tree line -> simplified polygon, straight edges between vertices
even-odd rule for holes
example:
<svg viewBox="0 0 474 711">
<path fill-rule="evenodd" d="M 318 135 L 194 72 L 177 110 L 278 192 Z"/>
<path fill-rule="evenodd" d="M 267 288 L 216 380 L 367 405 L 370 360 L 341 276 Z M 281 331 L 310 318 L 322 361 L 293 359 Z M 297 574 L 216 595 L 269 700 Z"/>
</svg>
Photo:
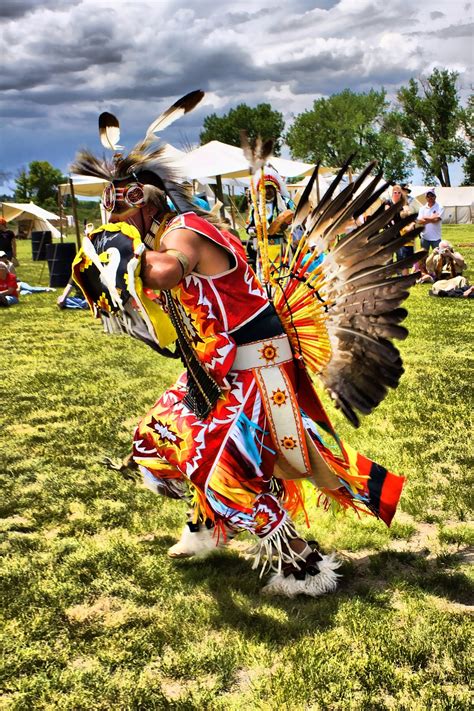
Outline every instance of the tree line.
<svg viewBox="0 0 474 711">
<path fill-rule="evenodd" d="M 451 186 L 448 163 L 460 159 L 464 160 L 464 185 L 474 185 L 474 154 L 472 149 L 474 134 L 474 95 L 469 97 L 466 107 L 462 107 L 457 88 L 458 73 L 436 68 L 427 79 L 411 79 L 407 85 L 400 88 L 392 105 L 387 99 L 385 90 L 357 93 L 348 89 L 314 101 L 312 108 L 297 115 L 291 125 L 286 129 L 283 115 L 264 102 L 252 108 L 243 102 L 221 117 L 214 113 L 205 117 L 200 138 L 201 145 L 215 139 L 234 146 L 240 146 L 240 131 L 245 128 L 252 142 L 259 134 L 263 139 L 274 138 L 274 155 L 280 155 L 283 143 L 287 143 L 293 158 L 310 163 L 317 163 L 338 169 L 349 156 L 354 155 L 352 166 L 356 171 L 375 158 L 386 179 L 393 182 L 407 182 L 415 165 L 423 172 L 426 183 L 433 185 L 436 179 L 441 186 Z M 45 161 L 32 161 L 28 168 L 20 171 L 15 181 L 14 199 L 20 202 L 31 201 L 53 212 L 57 212 L 57 185 L 66 180 L 61 172 Z"/>
<path fill-rule="evenodd" d="M 292 124 L 286 131 L 282 114 L 264 102 L 253 109 L 243 103 L 219 118 L 216 113 L 206 116 L 200 138 L 201 144 L 215 139 L 236 146 L 240 145 L 239 129 L 246 128 L 252 141 L 259 133 L 264 139 L 275 138 L 275 154 L 279 156 L 283 140 L 289 146 L 293 159 L 339 168 L 350 155 L 354 154 L 353 168 L 357 170 L 371 160 L 376 158 L 385 177 L 393 182 L 404 182 L 408 180 L 415 165 L 422 170 L 426 183 L 434 183 L 436 179 L 442 187 L 451 185 L 448 163 L 464 158 L 465 185 L 474 185 L 474 159 L 472 150 L 474 101 L 472 94 L 465 109 L 461 105 L 457 87 L 458 73 L 436 68 L 427 79 L 412 80 L 398 91 L 393 106 L 387 99 L 385 90 L 357 93 L 348 89 L 325 98 L 315 100 L 312 108 L 296 116 Z"/>
</svg>

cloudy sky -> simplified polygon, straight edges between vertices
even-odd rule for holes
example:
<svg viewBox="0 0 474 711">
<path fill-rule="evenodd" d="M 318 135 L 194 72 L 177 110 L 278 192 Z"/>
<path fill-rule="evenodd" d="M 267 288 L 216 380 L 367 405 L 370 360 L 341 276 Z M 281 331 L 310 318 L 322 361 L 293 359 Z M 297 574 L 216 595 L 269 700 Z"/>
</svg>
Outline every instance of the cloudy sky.
<svg viewBox="0 0 474 711">
<path fill-rule="evenodd" d="M 438 66 L 460 72 L 460 93 L 464 100 L 473 91 L 473 4 L 464 0 L 339 0 L 291 0 L 277 4 L 272 0 L 99 0 L 2 0 L 0 7 L 0 33 L 2 68 L 0 75 L 0 174 L 12 177 L 32 160 L 47 160 L 65 172 L 77 148 L 86 146 L 101 153 L 97 132 L 97 115 L 106 109 L 120 116 L 123 142 L 129 148 L 156 115 L 179 96 L 199 87 L 207 92 L 204 104 L 163 133 L 163 138 L 179 148 L 197 142 L 204 117 L 212 112 L 224 113 L 241 101 L 253 105 L 266 100 L 283 113 L 288 126 L 293 116 L 310 107 L 314 99 L 350 88 L 355 91 L 385 88 L 390 97 L 412 77 L 422 77 Z M 461 169 L 454 172 L 455 182 L 462 177 Z"/>
</svg>

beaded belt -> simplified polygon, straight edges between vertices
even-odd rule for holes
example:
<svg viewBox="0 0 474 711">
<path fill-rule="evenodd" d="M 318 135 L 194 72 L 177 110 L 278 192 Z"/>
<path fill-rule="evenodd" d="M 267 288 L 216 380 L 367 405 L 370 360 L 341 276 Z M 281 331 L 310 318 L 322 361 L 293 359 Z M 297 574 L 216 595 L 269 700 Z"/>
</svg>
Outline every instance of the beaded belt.
<svg viewBox="0 0 474 711">
<path fill-rule="evenodd" d="M 293 356 L 287 336 L 284 334 L 238 346 L 235 359 L 231 370 L 247 370 L 278 365 L 292 360 Z"/>
</svg>

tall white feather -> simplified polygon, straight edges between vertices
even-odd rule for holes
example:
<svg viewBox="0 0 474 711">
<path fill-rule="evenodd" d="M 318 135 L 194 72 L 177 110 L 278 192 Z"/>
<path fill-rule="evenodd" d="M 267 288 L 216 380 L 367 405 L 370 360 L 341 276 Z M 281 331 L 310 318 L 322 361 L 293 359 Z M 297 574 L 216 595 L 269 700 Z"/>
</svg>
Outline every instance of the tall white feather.
<svg viewBox="0 0 474 711">
<path fill-rule="evenodd" d="M 178 100 L 155 119 L 149 126 L 146 132 L 146 138 L 152 137 L 160 131 L 162 131 L 186 113 L 194 109 L 204 96 L 204 92 L 198 90 L 189 93 Z"/>
</svg>

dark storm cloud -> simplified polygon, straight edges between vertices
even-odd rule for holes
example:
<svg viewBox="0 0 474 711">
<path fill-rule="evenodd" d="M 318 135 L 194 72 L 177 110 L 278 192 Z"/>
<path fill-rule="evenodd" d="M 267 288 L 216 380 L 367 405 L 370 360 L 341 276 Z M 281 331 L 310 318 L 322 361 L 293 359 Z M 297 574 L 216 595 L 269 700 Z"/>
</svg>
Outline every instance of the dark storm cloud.
<svg viewBox="0 0 474 711">
<path fill-rule="evenodd" d="M 42 87 L 52 84 L 58 87 L 59 91 L 63 91 L 61 84 L 61 75 L 66 75 L 67 81 L 72 82 L 74 87 L 80 87 L 85 81 L 79 76 L 73 77 L 72 75 L 83 72 L 91 67 L 109 64 L 118 65 L 122 60 L 122 52 L 118 49 L 99 47 L 83 51 L 82 55 L 72 53 L 60 58 L 51 54 L 45 53 L 43 62 L 39 64 L 32 59 L 30 63 L 26 61 L 21 65 L 13 67 L 0 75 L 0 91 L 15 90 L 17 91 L 39 87 L 37 95 L 38 100 L 43 94 Z M 49 93 L 49 88 L 45 91 Z"/>
<path fill-rule="evenodd" d="M 339 2 L 339 0 L 292 0 L 291 6 L 292 12 L 296 13 L 307 12 L 316 9 L 321 9 L 328 10 L 336 6 Z"/>
<path fill-rule="evenodd" d="M 348 70 L 357 66 L 363 59 L 363 52 L 359 50 L 348 56 L 342 56 L 329 51 L 324 51 L 316 55 L 304 57 L 299 59 L 293 59 L 272 64 L 268 69 L 268 77 L 272 79 L 277 80 L 283 76 L 292 77 L 293 82 L 296 74 L 306 76 L 309 72 L 313 73 L 332 71 L 338 72 Z"/>
<path fill-rule="evenodd" d="M 67 0 L 67 4 L 62 0 L 3 0 L 0 4 L 0 22 L 5 21 L 16 20 L 26 15 L 42 9 L 47 9 L 65 11 L 76 5 L 79 5 L 82 0 Z"/>
<path fill-rule="evenodd" d="M 72 78 L 70 74 L 80 72 L 91 64 L 106 63 L 119 65 L 123 55 L 116 49 L 115 53 L 109 45 L 106 50 L 99 46 L 95 55 L 95 45 L 81 49 L 82 57 L 68 50 L 67 59 L 32 69 L 24 76 L 20 67 L 16 67 L 14 73 L 6 77 L 0 77 L 0 88 L 22 88 L 22 98 L 36 104 L 57 105 L 95 101 L 111 102 L 124 100 L 131 101 L 147 101 L 171 99 L 197 88 L 227 92 L 229 88 L 229 75 L 236 88 L 273 78 L 270 69 L 255 66 L 250 53 L 235 47 L 210 48 L 203 47 L 191 56 L 185 51 L 186 39 L 173 42 L 173 57 L 165 51 L 163 55 L 180 62 L 179 67 L 174 63 L 173 73 L 161 68 L 169 65 L 158 58 L 144 65 L 138 64 L 134 69 L 123 67 L 115 76 L 112 71 L 108 86 L 91 86 L 87 79 L 78 74 Z M 48 56 L 48 51 L 42 51 L 43 56 Z"/>
<path fill-rule="evenodd" d="M 7 119 L 12 117 L 17 119 L 20 115 L 22 121 L 30 119 L 36 119 L 48 117 L 48 112 L 46 107 L 31 106 L 24 102 L 19 105 L 15 102 L 16 106 L 9 103 L 0 101 L 0 118 L 3 118 Z"/>
<path fill-rule="evenodd" d="M 435 19 L 439 19 L 445 17 L 445 14 L 439 11 L 434 11 L 430 13 L 430 19 L 435 20 Z"/>
<path fill-rule="evenodd" d="M 300 94 L 305 95 L 320 95 L 327 96 L 335 93 L 339 93 L 349 88 L 355 92 L 367 92 L 374 87 L 374 82 L 373 75 L 368 76 L 364 76 L 360 73 L 355 73 L 348 69 L 347 71 L 331 72 L 324 72 L 319 75 L 310 75 L 302 77 L 300 81 L 291 81 L 290 85 L 292 92 L 296 95 Z"/>
<path fill-rule="evenodd" d="M 118 35 L 111 25 L 107 42 L 104 42 L 103 33 L 92 17 L 84 17 L 74 26 L 74 33 L 64 33 L 53 27 L 49 33 L 39 31 L 37 35 L 29 35 L 25 38 L 21 49 L 22 54 L 18 56 L 12 51 L 0 74 L 0 90 L 5 91 L 11 90 L 22 91 L 33 88 L 37 91 L 36 100 L 40 99 L 45 90 L 48 97 L 55 88 L 60 95 L 65 81 L 73 88 L 81 86 L 84 81 L 79 75 L 89 69 L 109 65 L 119 66 L 123 58 L 123 53 L 131 44 Z"/>
<path fill-rule="evenodd" d="M 255 66 L 253 58 L 250 52 L 233 45 L 210 47 L 206 46 L 196 47 L 191 57 L 186 51 L 186 40 L 174 42 L 172 58 L 180 65 L 178 72 L 174 71 L 171 78 L 169 73 L 162 72 L 161 77 L 169 76 L 172 81 L 176 81 L 210 85 L 216 81 L 221 81 L 228 84 L 230 80 L 237 90 L 241 81 L 254 81 L 262 78 L 262 71 Z M 144 70 L 145 83 L 156 78 L 156 71 L 152 66 Z"/>
<path fill-rule="evenodd" d="M 474 33 L 474 23 L 451 25 L 437 32 L 435 36 L 447 38 L 466 37 L 472 37 Z"/>
<path fill-rule="evenodd" d="M 424 37 L 433 37 L 447 39 L 466 37 L 472 37 L 474 33 L 474 23 L 470 23 L 451 25 L 447 27 L 431 31 L 424 31 Z M 407 35 L 418 36 L 418 33 L 407 33 Z"/>
<path fill-rule="evenodd" d="M 232 27 L 250 22 L 269 15 L 272 13 L 272 9 L 268 8 L 263 8 L 254 12 L 231 12 L 223 15 L 218 24 L 220 26 L 230 26 Z"/>
<path fill-rule="evenodd" d="M 409 7 L 403 7 L 399 5 L 385 6 L 368 5 L 339 16 L 337 21 L 333 20 L 329 21 L 328 13 L 317 11 L 323 8 L 313 8 L 303 15 L 291 14 L 284 18 L 278 18 L 267 28 L 269 33 L 275 35 L 293 32 L 306 36 L 312 29 L 317 37 L 323 36 L 354 37 L 361 31 L 366 38 L 369 31 L 375 32 L 376 30 L 397 31 L 406 24 L 413 26 L 415 10 Z"/>
</svg>

